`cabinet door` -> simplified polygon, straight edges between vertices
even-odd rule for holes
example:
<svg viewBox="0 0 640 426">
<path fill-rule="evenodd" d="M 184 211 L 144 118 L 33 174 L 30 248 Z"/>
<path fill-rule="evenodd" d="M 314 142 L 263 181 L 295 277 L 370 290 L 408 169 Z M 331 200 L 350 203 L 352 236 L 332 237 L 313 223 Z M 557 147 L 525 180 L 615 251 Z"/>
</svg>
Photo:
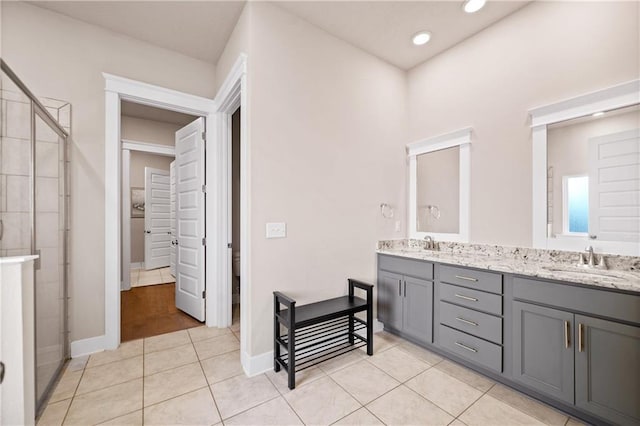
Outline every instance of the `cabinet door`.
<svg viewBox="0 0 640 426">
<path fill-rule="evenodd" d="M 576 336 L 575 366 L 576 376 L 576 406 L 617 424 L 640 425 L 640 327 L 636 327 L 579 315 L 575 315 L 576 326 Z"/>
<path fill-rule="evenodd" d="M 567 402 L 573 404 L 574 400 L 574 346 L 571 337 L 573 314 L 557 310 L 519 302 L 513 302 L 514 327 L 513 332 L 513 363 L 514 367 L 513 376 L 515 380 L 539 391 Z"/>
<path fill-rule="evenodd" d="M 402 275 L 384 271 L 379 271 L 378 278 L 379 283 L 378 294 L 378 318 L 385 326 L 398 331 L 402 330 L 402 283 Z"/>
<path fill-rule="evenodd" d="M 403 288 L 403 331 L 406 335 L 424 343 L 432 343 L 433 310 L 433 284 L 432 282 L 410 277 L 404 277 Z"/>
</svg>

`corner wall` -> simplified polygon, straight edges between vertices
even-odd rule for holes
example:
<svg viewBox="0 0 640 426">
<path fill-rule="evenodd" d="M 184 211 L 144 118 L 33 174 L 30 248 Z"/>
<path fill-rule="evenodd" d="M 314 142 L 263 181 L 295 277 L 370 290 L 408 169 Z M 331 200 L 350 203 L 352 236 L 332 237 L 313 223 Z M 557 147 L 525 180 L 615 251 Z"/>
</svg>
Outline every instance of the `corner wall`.
<svg viewBox="0 0 640 426">
<path fill-rule="evenodd" d="M 251 207 L 251 331 L 250 353 L 255 356 L 272 350 L 272 291 L 281 290 L 302 304 L 346 294 L 348 277 L 374 283 L 376 263 L 375 246 L 378 239 L 404 236 L 404 230 L 395 233 L 394 220 L 381 219 L 380 203 L 392 204 L 395 209 L 395 219 L 403 221 L 405 208 L 406 81 L 406 73 L 340 40 L 271 4 L 259 2 L 248 5 L 251 9 L 250 101 Z M 269 222 L 287 222 L 287 237 L 283 239 L 265 239 L 265 224 Z"/>
<path fill-rule="evenodd" d="M 640 74 L 639 2 L 534 2 L 501 21 L 410 71 L 408 75 L 409 141 L 437 135 L 470 126 L 474 129 L 471 153 L 471 242 L 478 243 L 513 245 L 530 247 L 532 243 L 532 149 L 528 113 L 529 109 L 637 78 Z"/>
<path fill-rule="evenodd" d="M 69 252 L 72 267 L 69 279 L 71 341 L 104 335 L 105 282 L 104 277 L 104 170 L 105 146 L 104 105 L 105 101 L 102 71 L 210 98 L 215 95 L 215 66 L 165 49 L 111 32 L 23 2 L 1 2 L 2 14 L 1 38 L 3 58 L 36 95 L 68 100 L 72 105 L 73 115 L 71 133 L 70 193 L 71 197 L 70 218 L 71 226 Z"/>
</svg>

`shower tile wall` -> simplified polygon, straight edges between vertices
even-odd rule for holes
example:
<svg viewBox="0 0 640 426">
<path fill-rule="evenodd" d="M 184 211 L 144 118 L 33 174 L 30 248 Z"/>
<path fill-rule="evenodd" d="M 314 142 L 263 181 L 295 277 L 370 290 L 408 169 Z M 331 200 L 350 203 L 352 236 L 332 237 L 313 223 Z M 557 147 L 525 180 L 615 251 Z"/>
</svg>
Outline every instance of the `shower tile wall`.
<svg viewBox="0 0 640 426">
<path fill-rule="evenodd" d="M 35 247 L 40 250 L 40 268 L 36 270 L 36 348 L 37 400 L 41 398 L 65 355 L 63 342 L 67 341 L 64 332 L 64 273 L 70 266 L 64 263 L 64 233 L 65 225 L 63 210 L 69 206 L 68 184 L 66 198 L 62 198 L 64 193 L 65 145 L 48 125 L 36 115 L 35 120 L 35 221 Z M 3 222 L 4 234 L 0 242 L 0 256 L 11 256 L 31 253 L 32 224 L 31 220 L 31 132 L 30 105 L 28 99 L 15 91 L 1 90 L 0 95 L 1 102 L 0 115 L 2 125 L 0 132 L 0 216 Z M 41 102 L 52 116 L 69 132 L 70 128 L 71 107 L 68 103 L 52 99 L 40 98 Z M 69 159 L 67 150 L 67 168 Z"/>
</svg>

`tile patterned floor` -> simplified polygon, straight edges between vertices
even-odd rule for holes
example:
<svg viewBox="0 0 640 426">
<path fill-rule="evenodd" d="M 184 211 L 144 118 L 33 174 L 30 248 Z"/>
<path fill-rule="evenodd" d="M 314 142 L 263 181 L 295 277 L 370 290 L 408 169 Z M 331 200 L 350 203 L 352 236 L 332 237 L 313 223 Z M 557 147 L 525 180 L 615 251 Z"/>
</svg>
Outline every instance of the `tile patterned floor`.
<svg viewBox="0 0 640 426">
<path fill-rule="evenodd" d="M 357 351 L 298 373 L 296 390 L 287 389 L 285 374 L 271 371 L 249 378 L 244 375 L 239 360 L 239 325 L 226 329 L 195 328 L 125 343 L 118 350 L 99 353 L 84 359 L 74 359 L 69 364 L 38 424 L 43 425 L 105 424 L 120 425 L 295 425 L 303 424 L 370 425 L 390 424 L 409 425 L 581 425 L 575 419 L 432 353 L 384 332 L 376 334 L 373 358 Z"/>
<path fill-rule="evenodd" d="M 151 270 L 139 269 L 131 269 L 130 273 L 131 285 L 133 287 L 137 287 L 176 282 L 174 277 L 171 275 L 169 267 Z"/>
</svg>

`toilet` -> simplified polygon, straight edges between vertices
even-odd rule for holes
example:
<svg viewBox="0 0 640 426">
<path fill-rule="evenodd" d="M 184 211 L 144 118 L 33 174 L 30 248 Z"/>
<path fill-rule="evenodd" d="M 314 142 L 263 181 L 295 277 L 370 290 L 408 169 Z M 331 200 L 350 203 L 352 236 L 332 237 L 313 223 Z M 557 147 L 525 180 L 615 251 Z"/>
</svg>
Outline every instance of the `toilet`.
<svg viewBox="0 0 640 426">
<path fill-rule="evenodd" d="M 232 271 L 235 277 L 236 276 L 239 280 L 240 276 L 240 252 L 238 251 L 234 251 L 232 257 Z"/>
</svg>

